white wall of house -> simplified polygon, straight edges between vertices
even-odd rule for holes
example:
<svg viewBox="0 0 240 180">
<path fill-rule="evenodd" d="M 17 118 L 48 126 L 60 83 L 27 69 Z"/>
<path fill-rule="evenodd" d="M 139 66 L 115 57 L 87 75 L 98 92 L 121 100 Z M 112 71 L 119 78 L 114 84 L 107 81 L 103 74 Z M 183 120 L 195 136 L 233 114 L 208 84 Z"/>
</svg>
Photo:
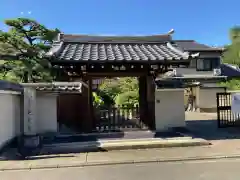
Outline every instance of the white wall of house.
<svg viewBox="0 0 240 180">
<path fill-rule="evenodd" d="M 11 91 L 6 91 L 0 90 L 0 147 L 6 143 L 10 140 L 20 134 L 20 94 L 19 92 Z"/>
<path fill-rule="evenodd" d="M 199 88 L 198 98 L 197 102 L 197 106 L 201 109 L 206 111 L 210 110 L 211 111 L 215 111 L 217 107 L 216 93 L 217 94 L 219 92 L 225 92 L 225 89 L 220 87 L 215 87 L 217 88 Z"/>
<path fill-rule="evenodd" d="M 57 121 L 57 96 L 56 94 L 48 93 L 43 93 L 39 92 L 38 94 L 37 92 L 37 101 L 36 99 L 37 106 L 36 104 L 37 109 L 36 120 L 37 118 L 36 127 L 37 125 L 36 131 L 37 129 L 37 133 L 56 132 L 57 132 L 58 128 Z"/>
<path fill-rule="evenodd" d="M 185 119 L 184 98 L 184 89 L 157 89 L 155 92 L 155 116 L 156 130 L 158 131 L 162 131 L 175 127 L 184 127 L 185 125 Z"/>
</svg>

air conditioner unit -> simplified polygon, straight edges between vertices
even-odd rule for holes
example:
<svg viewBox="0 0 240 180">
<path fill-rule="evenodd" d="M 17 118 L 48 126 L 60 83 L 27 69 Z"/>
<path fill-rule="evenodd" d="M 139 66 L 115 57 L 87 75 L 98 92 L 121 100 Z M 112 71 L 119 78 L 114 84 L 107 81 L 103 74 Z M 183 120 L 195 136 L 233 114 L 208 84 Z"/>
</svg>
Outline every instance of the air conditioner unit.
<svg viewBox="0 0 240 180">
<path fill-rule="evenodd" d="M 216 76 L 220 76 L 221 74 L 221 69 L 218 68 L 213 70 L 213 75 Z"/>
</svg>

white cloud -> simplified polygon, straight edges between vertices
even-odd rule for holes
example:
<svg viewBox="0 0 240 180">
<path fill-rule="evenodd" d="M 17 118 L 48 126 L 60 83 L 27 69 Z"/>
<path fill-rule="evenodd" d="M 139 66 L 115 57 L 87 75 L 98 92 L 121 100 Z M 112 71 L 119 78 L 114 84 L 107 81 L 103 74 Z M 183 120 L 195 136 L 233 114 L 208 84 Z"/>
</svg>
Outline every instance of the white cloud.
<svg viewBox="0 0 240 180">
<path fill-rule="evenodd" d="M 24 12 L 23 11 L 19 13 L 22 15 L 26 14 L 31 15 L 32 13 L 32 11 Z"/>
</svg>

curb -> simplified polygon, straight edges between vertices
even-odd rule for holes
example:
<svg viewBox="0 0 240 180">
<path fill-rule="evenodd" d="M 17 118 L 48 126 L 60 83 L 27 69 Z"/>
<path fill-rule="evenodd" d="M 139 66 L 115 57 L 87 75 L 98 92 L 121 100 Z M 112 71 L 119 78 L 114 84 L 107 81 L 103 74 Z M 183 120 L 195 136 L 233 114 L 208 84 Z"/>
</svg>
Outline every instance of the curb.
<svg viewBox="0 0 240 180">
<path fill-rule="evenodd" d="M 133 164 L 150 163 L 156 163 L 179 162 L 187 161 L 206 160 L 226 159 L 236 158 L 240 158 L 240 155 L 224 156 L 226 155 L 221 155 L 217 156 L 213 156 L 197 157 L 177 158 L 162 159 L 144 160 L 132 160 L 111 162 L 96 162 L 81 164 L 80 166 L 72 165 L 59 166 L 59 168 L 70 167 L 80 167 L 97 166 L 101 166 L 114 165 L 129 164 Z"/>
<path fill-rule="evenodd" d="M 134 164 L 153 163 L 161 163 L 176 162 L 191 161 L 195 161 L 200 160 L 198 161 L 211 160 L 229 159 L 236 158 L 240 158 L 240 154 L 236 154 L 238 155 L 228 155 L 208 156 L 197 157 L 177 158 L 162 159 L 144 160 L 137 160 L 117 161 L 101 162 L 83 163 L 66 165 L 62 164 L 50 165 L 46 165 L 40 166 L 42 165 L 36 166 L 25 167 L 13 168 L 1 168 L 0 171 L 5 171 L 24 170 L 44 169 L 69 168 L 74 167 L 85 167 L 102 166 L 115 165 Z"/>
<path fill-rule="evenodd" d="M 74 151 L 79 152 L 87 152 L 106 151 L 119 150 L 138 149 L 142 149 L 161 148 L 180 147 L 201 146 L 207 146 L 212 144 L 208 141 L 201 139 L 194 139 L 186 138 L 183 140 L 170 140 L 166 140 L 142 141 L 130 140 L 125 142 L 121 141 L 101 142 L 96 142 L 76 143 L 70 143 L 47 145 L 43 147 L 42 152 L 48 152 L 55 151 L 59 153 L 64 152 Z"/>
</svg>

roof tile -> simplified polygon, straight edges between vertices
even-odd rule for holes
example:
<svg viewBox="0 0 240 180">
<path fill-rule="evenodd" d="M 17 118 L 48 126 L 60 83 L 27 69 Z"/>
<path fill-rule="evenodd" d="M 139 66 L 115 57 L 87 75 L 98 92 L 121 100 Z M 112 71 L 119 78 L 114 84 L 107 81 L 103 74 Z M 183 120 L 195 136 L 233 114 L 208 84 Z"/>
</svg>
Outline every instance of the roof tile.
<svg viewBox="0 0 240 180">
<path fill-rule="evenodd" d="M 174 42 L 177 46 L 178 47 L 182 50 L 192 52 L 192 51 L 196 52 L 197 50 L 197 52 L 206 51 L 223 51 L 223 49 L 221 48 L 212 47 L 204 44 L 199 43 L 193 40 L 175 40 Z"/>
<path fill-rule="evenodd" d="M 58 56 L 60 60 L 88 61 L 98 61 L 96 60 L 103 61 L 107 60 L 110 61 L 120 61 L 124 60 L 131 61 L 140 61 L 138 60 L 144 61 L 169 60 L 188 59 L 188 55 L 184 54 L 183 52 L 175 51 L 171 48 L 170 49 L 166 43 L 162 44 L 131 44 L 133 43 L 127 44 L 102 44 L 82 43 L 84 44 L 78 43 L 64 43 L 59 52 Z"/>
</svg>

